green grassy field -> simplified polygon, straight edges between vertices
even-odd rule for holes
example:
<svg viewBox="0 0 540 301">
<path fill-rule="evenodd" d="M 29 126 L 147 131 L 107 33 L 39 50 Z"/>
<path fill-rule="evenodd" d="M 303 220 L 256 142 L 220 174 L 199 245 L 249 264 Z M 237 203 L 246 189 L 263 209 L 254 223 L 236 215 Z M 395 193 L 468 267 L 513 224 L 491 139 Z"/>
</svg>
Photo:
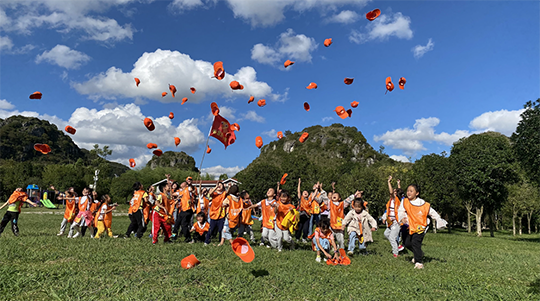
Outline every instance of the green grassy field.
<svg viewBox="0 0 540 301">
<path fill-rule="evenodd" d="M 486 237 L 478 238 L 464 232 L 449 233 L 445 230 L 437 234 L 429 233 L 424 240 L 425 270 L 414 270 L 410 261 L 412 253 L 406 253 L 397 259 L 392 257 L 389 244 L 383 237 L 383 227 L 373 234 L 375 242 L 368 247 L 369 255 L 354 255 L 350 266 L 330 266 L 315 262 L 316 255 L 305 245 L 294 251 L 285 250 L 281 253 L 264 247 L 254 246 L 255 260 L 248 264 L 242 262 L 232 251 L 229 245 L 220 247 L 181 243 L 152 245 L 147 233 L 144 239 L 91 239 L 87 236 L 75 240 L 57 236 L 62 215 L 22 214 L 20 218 L 21 236 L 16 238 L 8 226 L 0 238 L 0 300 L 257 300 L 513 300 L 540 300 L 540 235 L 524 235 L 516 239 L 507 233 L 497 233 L 495 238 Z M 180 260 L 190 254 L 195 254 L 202 264 L 189 270 L 182 270 Z M 128 217 L 113 217 L 113 233 L 123 234 L 128 227 Z M 40 211 L 45 209 L 25 209 L 25 212 Z"/>
</svg>

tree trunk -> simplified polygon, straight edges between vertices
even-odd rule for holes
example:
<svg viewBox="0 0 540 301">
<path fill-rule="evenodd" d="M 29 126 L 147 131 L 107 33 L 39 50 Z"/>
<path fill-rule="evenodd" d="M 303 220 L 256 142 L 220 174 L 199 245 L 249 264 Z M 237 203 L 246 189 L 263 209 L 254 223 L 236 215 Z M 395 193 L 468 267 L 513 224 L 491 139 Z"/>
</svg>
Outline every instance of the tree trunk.
<svg viewBox="0 0 540 301">
<path fill-rule="evenodd" d="M 481 207 L 476 209 L 476 214 L 475 214 L 477 226 L 477 236 L 481 237 L 482 235 L 482 226 L 481 221 L 484 207 L 482 205 Z"/>
<path fill-rule="evenodd" d="M 531 221 L 533 212 L 531 209 L 531 211 L 527 213 L 528 225 L 528 234 L 531 234 Z"/>
<path fill-rule="evenodd" d="M 471 233 L 472 229 L 471 220 L 471 215 L 472 205 L 468 204 L 465 205 L 465 206 L 467 210 L 467 219 L 468 233 Z"/>
<path fill-rule="evenodd" d="M 523 215 L 521 214 L 520 213 L 519 220 L 519 235 L 522 235 L 522 219 Z"/>
<path fill-rule="evenodd" d="M 512 217 L 512 222 L 513 232 L 513 236 L 517 235 L 516 234 L 516 224 L 515 220 L 517 215 L 515 211 L 514 210 Z"/>
<path fill-rule="evenodd" d="M 488 216 L 490 216 L 490 223 L 489 227 L 490 231 L 490 236 L 493 237 L 494 237 L 495 225 L 494 226 L 495 220 L 495 215 L 496 214 L 492 213 Z"/>
<path fill-rule="evenodd" d="M 433 233 L 436 234 L 437 232 L 436 221 L 433 219 L 431 219 L 433 229 Z"/>
</svg>

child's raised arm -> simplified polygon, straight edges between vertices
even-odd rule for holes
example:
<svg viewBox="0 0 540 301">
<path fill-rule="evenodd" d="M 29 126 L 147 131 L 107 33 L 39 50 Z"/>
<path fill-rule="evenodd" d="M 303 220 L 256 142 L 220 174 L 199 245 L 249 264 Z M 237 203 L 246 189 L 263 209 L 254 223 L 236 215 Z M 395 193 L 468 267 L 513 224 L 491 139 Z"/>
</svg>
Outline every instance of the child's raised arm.
<svg viewBox="0 0 540 301">
<path fill-rule="evenodd" d="M 391 199 L 393 196 L 393 190 L 391 182 L 392 178 L 392 176 L 389 176 L 388 181 L 388 185 L 390 196 Z"/>
</svg>

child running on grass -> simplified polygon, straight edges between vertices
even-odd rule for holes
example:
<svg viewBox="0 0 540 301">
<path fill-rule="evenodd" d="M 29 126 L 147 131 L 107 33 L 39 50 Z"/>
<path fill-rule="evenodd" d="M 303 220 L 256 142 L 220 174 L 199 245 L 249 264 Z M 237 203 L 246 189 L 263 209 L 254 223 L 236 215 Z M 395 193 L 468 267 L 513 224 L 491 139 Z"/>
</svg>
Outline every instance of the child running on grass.
<svg viewBox="0 0 540 301">
<path fill-rule="evenodd" d="M 387 228 L 384 233 L 384 235 L 389 241 L 391 245 L 393 255 L 396 259 L 398 257 L 399 249 L 398 243 L 400 230 L 401 228 L 398 221 L 399 221 L 398 209 L 401 203 L 399 199 L 396 194 L 396 190 L 391 187 L 392 176 L 389 176 L 388 181 L 388 186 L 390 195 L 390 199 L 386 205 L 386 211 L 382 218 L 385 221 Z"/>
<path fill-rule="evenodd" d="M 436 222 L 437 228 L 446 228 L 447 222 L 441 218 L 439 214 L 425 201 L 419 197 L 420 190 L 418 186 L 414 184 L 410 184 L 407 189 L 407 198 L 401 203 L 398 211 L 398 215 L 402 223 L 409 223 L 409 231 L 404 235 L 405 247 L 412 251 L 414 255 L 412 262 L 415 263 L 415 269 L 423 269 L 423 259 L 422 242 L 428 229 L 427 215 L 431 216 Z"/>
<path fill-rule="evenodd" d="M 313 246 L 317 253 L 316 261 L 321 263 L 321 251 L 325 257 L 325 261 L 328 259 L 334 259 L 338 257 L 338 250 L 335 243 L 334 235 L 330 227 L 330 222 L 327 218 L 320 221 L 318 226 L 310 237 L 312 240 Z M 331 250 L 332 247 L 333 253 Z"/>
<path fill-rule="evenodd" d="M 262 228 L 262 232 L 260 246 L 264 246 L 270 242 L 270 238 L 274 236 L 274 227 L 275 213 L 273 207 L 274 203 L 276 202 L 275 197 L 275 188 L 269 188 L 267 192 L 267 198 L 252 206 L 248 209 L 258 208 L 257 207 L 261 208 L 262 216 L 262 222 L 261 226 Z M 268 249 L 271 246 L 267 245 Z"/>
<path fill-rule="evenodd" d="M 158 241 L 160 227 L 163 229 L 164 237 L 164 242 L 167 243 L 172 242 L 170 241 L 171 231 L 171 225 L 173 222 L 172 216 L 169 212 L 167 206 L 169 201 L 170 189 L 170 185 L 167 183 L 162 183 L 159 188 L 160 192 L 156 197 L 152 214 L 152 243 L 155 245 Z"/>
<path fill-rule="evenodd" d="M 347 231 L 349 236 L 348 255 L 353 255 L 356 246 L 356 242 L 358 241 L 360 250 L 366 250 L 366 242 L 364 239 L 364 224 L 369 224 L 371 227 L 370 231 L 377 231 L 377 223 L 375 219 L 365 210 L 364 205 L 364 200 L 358 198 L 353 201 L 352 206 L 353 210 L 350 210 L 343 220 L 342 227 L 343 231 L 347 226 Z"/>
<path fill-rule="evenodd" d="M 68 234 L 68 238 L 77 238 L 81 233 L 80 228 L 81 226 L 86 227 L 90 226 L 92 221 L 92 215 L 89 209 L 91 204 L 92 200 L 89 194 L 89 189 L 84 187 L 82 194 L 83 196 L 77 200 L 78 204 L 78 213 L 74 220 L 74 222 L 71 226 Z M 75 235 L 72 234 L 76 231 Z M 91 232 L 93 234 L 93 228 Z"/>
<path fill-rule="evenodd" d="M 207 233 L 209 229 L 209 224 L 206 220 L 205 214 L 203 212 L 199 212 L 196 216 L 197 221 L 192 227 L 190 231 L 193 232 L 193 239 L 191 243 L 196 242 L 204 242 L 206 238 Z"/>
<path fill-rule="evenodd" d="M 142 210 L 143 206 L 143 201 L 144 203 L 149 196 L 143 188 L 143 185 L 139 182 L 135 182 L 133 185 L 133 196 L 130 202 L 129 212 L 130 224 L 125 234 L 125 238 L 130 238 L 131 232 L 136 232 L 135 237 L 141 239 L 144 232 L 145 227 L 145 223 Z"/>
<path fill-rule="evenodd" d="M 243 209 L 241 214 L 239 232 L 238 236 L 241 237 L 246 233 L 250 236 L 250 240 L 253 244 L 255 241 L 254 234 L 252 228 L 253 222 L 251 214 L 252 211 L 251 206 L 253 205 L 248 192 L 244 190 L 240 193 L 240 197 L 243 204 Z"/>
<path fill-rule="evenodd" d="M 7 206 L 9 206 L 0 224 L 0 235 L 2 234 L 7 224 L 11 222 L 12 231 L 15 236 L 19 236 L 19 230 L 18 223 L 19 215 L 21 211 L 21 207 L 24 202 L 28 203 L 33 206 L 37 206 L 37 204 L 32 202 L 28 197 L 28 195 L 24 192 L 22 188 L 17 188 L 12 194 L 8 200 L 0 208 L 0 210 Z"/>
<path fill-rule="evenodd" d="M 282 251 L 282 242 L 284 241 L 290 244 L 291 249 L 294 249 L 294 242 L 291 234 L 287 228 L 282 225 L 283 220 L 287 214 L 295 208 L 290 202 L 291 200 L 289 195 L 286 190 L 282 190 L 280 194 L 280 199 L 272 205 L 274 209 L 274 211 L 276 218 L 274 230 L 274 236 L 270 238 L 270 244 L 280 252 Z"/>
<path fill-rule="evenodd" d="M 94 222 L 97 228 L 97 232 L 94 238 L 99 239 L 102 234 L 106 231 L 109 237 L 114 237 L 111 229 L 112 223 L 112 211 L 116 209 L 117 204 L 111 204 L 111 198 L 107 195 L 103 195 L 101 199 L 102 206 L 98 210 L 96 214 L 95 220 Z"/>
<path fill-rule="evenodd" d="M 62 221 L 59 233 L 58 232 L 57 236 L 61 236 L 64 234 L 67 224 L 72 224 L 77 214 L 76 193 L 75 195 L 74 188 L 70 187 L 65 193 L 63 197 L 62 197 L 65 201 L 65 209 L 63 221 Z"/>
</svg>

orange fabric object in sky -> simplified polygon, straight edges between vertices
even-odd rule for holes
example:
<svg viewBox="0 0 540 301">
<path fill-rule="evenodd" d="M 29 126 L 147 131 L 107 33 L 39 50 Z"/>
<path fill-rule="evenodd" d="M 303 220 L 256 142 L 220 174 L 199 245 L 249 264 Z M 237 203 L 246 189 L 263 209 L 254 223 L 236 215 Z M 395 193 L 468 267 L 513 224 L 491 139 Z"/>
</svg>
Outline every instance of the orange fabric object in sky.
<svg viewBox="0 0 540 301">
<path fill-rule="evenodd" d="M 214 66 L 214 77 L 218 79 L 218 80 L 222 80 L 225 76 L 225 72 L 223 66 L 223 62 L 221 61 L 217 61 L 219 62 L 214 63 L 213 68 Z"/>
<path fill-rule="evenodd" d="M 353 83 L 354 79 L 355 78 L 345 78 L 344 81 L 345 84 L 349 85 Z"/>
<path fill-rule="evenodd" d="M 278 139 L 282 139 L 283 137 L 283 132 L 282 131 L 278 131 L 277 133 L 277 137 Z"/>
<path fill-rule="evenodd" d="M 263 142 L 262 137 L 258 136 L 256 138 L 256 143 L 255 141 L 256 146 L 260 149 L 263 145 Z"/>
<path fill-rule="evenodd" d="M 172 112 L 170 112 L 169 117 L 169 119 L 174 119 L 174 113 Z"/>
<path fill-rule="evenodd" d="M 308 111 L 310 110 L 310 105 L 306 102 L 304 102 L 304 106 L 303 104 L 305 110 Z"/>
<path fill-rule="evenodd" d="M 129 158 L 130 167 L 133 168 L 136 166 L 136 163 L 134 159 L 132 157 L 130 160 Z"/>
<path fill-rule="evenodd" d="M 312 82 L 305 88 L 310 89 L 317 89 L 318 87 L 316 83 Z"/>
<path fill-rule="evenodd" d="M 159 149 L 157 149 L 153 151 L 153 154 L 159 157 L 160 156 L 164 153 Z"/>
<path fill-rule="evenodd" d="M 181 142 L 181 139 L 178 137 L 174 137 L 175 143 L 176 148 Z"/>
<path fill-rule="evenodd" d="M 65 127 L 65 131 L 69 133 L 70 134 L 74 135 L 76 133 L 76 129 L 68 125 L 68 126 Z"/>
<path fill-rule="evenodd" d="M 376 9 L 371 11 L 367 13 L 366 14 L 366 19 L 370 20 L 368 21 L 372 21 L 374 20 L 378 17 L 379 17 L 381 13 L 380 9 Z"/>
<path fill-rule="evenodd" d="M 249 100 L 248 99 L 248 104 L 254 101 L 254 96 L 251 96 Z"/>
<path fill-rule="evenodd" d="M 295 62 L 294 61 L 286 60 L 284 63 L 284 67 L 287 68 L 289 66 L 293 65 Z"/>
<path fill-rule="evenodd" d="M 190 90 L 192 94 L 195 94 L 196 90 L 194 87 L 191 87 Z"/>
<path fill-rule="evenodd" d="M 399 88 L 403 90 L 404 88 L 405 82 L 406 84 L 406 79 L 403 77 L 401 77 L 398 82 L 399 86 Z"/>
<path fill-rule="evenodd" d="M 149 149 L 157 148 L 158 147 L 157 144 L 153 143 L 148 143 L 147 146 L 148 150 Z"/>
<path fill-rule="evenodd" d="M 359 104 L 360 103 L 356 101 L 352 101 L 354 102 L 351 102 L 351 106 L 352 108 L 356 108 Z"/>
<path fill-rule="evenodd" d="M 37 91 L 33 93 L 28 97 L 31 99 L 41 99 L 42 97 L 42 93 L 38 91 Z"/>
<path fill-rule="evenodd" d="M 327 38 L 329 39 L 325 39 L 324 44 L 325 47 L 329 47 L 333 42 L 332 43 L 332 38 Z"/>
<path fill-rule="evenodd" d="M 166 92 L 162 92 L 162 97 L 164 97 L 169 93 Z"/>
<path fill-rule="evenodd" d="M 187 96 L 186 98 L 185 96 L 182 100 L 181 105 L 185 104 L 188 100 Z"/>
<path fill-rule="evenodd" d="M 258 106 L 260 107 L 264 107 L 266 104 L 266 103 L 265 99 L 260 99 L 258 102 Z"/>
<path fill-rule="evenodd" d="M 144 124 L 149 131 L 153 131 L 155 128 L 155 126 L 153 122 L 150 118 L 145 118 L 144 120 Z"/>
<path fill-rule="evenodd" d="M 140 83 L 140 82 L 139 78 L 134 78 L 136 83 L 137 88 L 138 87 Z"/>
</svg>

